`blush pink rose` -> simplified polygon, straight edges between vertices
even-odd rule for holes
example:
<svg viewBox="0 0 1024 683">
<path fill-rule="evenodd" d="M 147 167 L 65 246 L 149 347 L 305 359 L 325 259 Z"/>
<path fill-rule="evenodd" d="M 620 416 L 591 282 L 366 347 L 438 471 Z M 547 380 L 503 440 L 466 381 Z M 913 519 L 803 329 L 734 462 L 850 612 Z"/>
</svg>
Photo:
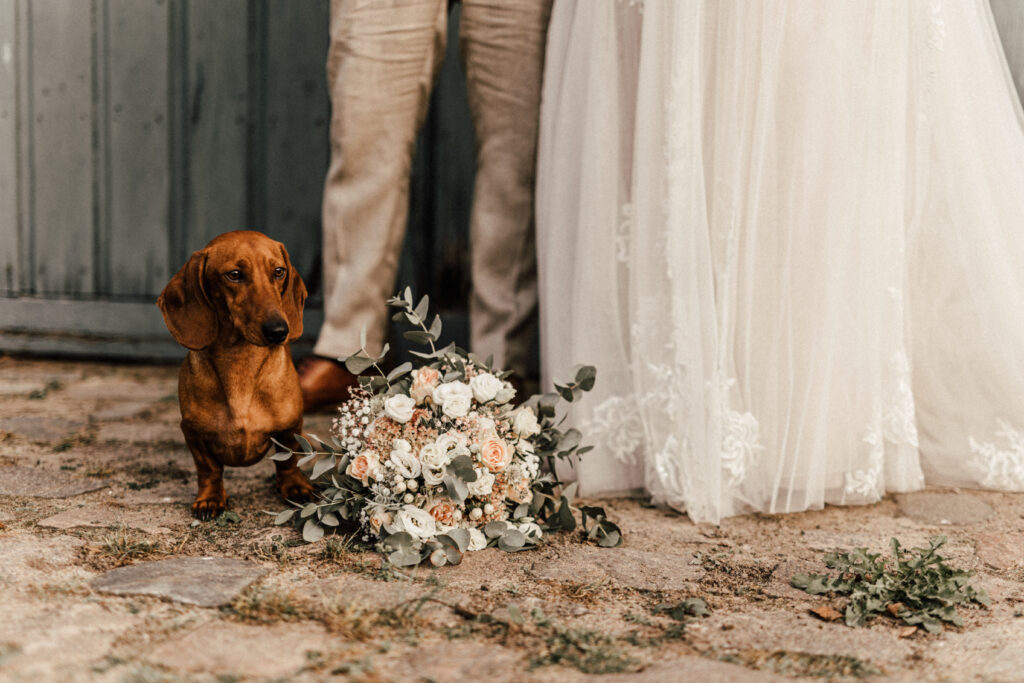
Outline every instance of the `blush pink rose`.
<svg viewBox="0 0 1024 683">
<path fill-rule="evenodd" d="M 512 457 L 512 450 L 504 440 L 495 437 L 484 440 L 480 445 L 480 459 L 482 464 L 491 472 L 499 472 L 503 470 L 510 464 Z"/>
</svg>

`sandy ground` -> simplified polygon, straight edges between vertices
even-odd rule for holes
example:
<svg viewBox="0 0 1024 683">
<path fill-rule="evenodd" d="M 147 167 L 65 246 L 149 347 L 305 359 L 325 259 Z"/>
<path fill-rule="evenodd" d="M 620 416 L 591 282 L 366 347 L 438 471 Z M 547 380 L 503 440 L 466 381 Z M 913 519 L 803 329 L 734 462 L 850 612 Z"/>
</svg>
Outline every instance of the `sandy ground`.
<svg viewBox="0 0 1024 683">
<path fill-rule="evenodd" d="M 194 470 L 179 432 L 174 367 L 48 361 L 0 357 L 0 681 L 468 680 L 511 681 L 633 680 L 766 681 L 805 677 L 878 680 L 1024 681 L 1024 495 L 937 489 L 885 500 L 875 505 L 780 516 L 753 515 L 725 520 L 720 526 L 694 525 L 685 516 L 630 500 L 602 501 L 627 538 L 620 549 L 600 550 L 572 534 L 554 535 L 541 549 L 509 555 L 493 549 L 470 555 L 461 566 L 398 573 L 348 535 L 304 545 L 294 529 L 274 526 L 271 514 L 284 506 L 274 493 L 272 463 L 229 472 L 227 484 L 234 520 L 194 524 L 187 509 L 194 493 Z M 907 545 L 920 545 L 938 533 L 949 537 L 944 553 L 955 567 L 976 571 L 973 582 L 993 596 L 991 608 L 962 610 L 965 625 L 933 636 L 883 617 L 860 629 L 821 620 L 809 611 L 826 604 L 842 609 L 842 598 L 810 596 L 789 586 L 793 573 L 825 571 L 824 554 L 863 546 L 883 551 L 892 536 Z M 658 608 L 696 596 L 706 601 L 711 615 L 678 622 Z M 327 434 L 330 416 L 309 416 L 306 430 Z M 142 588 L 162 566 L 168 576 L 154 588 Z M 229 558 L 224 561 L 164 563 L 172 558 Z M 139 574 L 125 589 L 123 566 Z"/>
</svg>

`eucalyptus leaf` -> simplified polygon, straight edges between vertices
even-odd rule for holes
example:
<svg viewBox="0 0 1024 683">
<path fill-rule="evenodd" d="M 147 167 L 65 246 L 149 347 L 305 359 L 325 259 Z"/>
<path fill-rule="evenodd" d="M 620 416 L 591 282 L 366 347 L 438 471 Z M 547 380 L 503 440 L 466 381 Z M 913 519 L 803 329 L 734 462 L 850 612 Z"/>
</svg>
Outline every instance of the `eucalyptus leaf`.
<svg viewBox="0 0 1024 683">
<path fill-rule="evenodd" d="M 454 474 L 465 482 L 470 483 L 475 482 L 478 477 L 477 473 L 474 467 L 472 458 L 467 455 L 461 455 L 452 459 L 447 466 L 447 471 Z"/>
<path fill-rule="evenodd" d="M 299 516 L 304 519 L 309 517 L 316 513 L 318 507 L 316 503 L 311 502 L 304 505 Z"/>
<path fill-rule="evenodd" d="M 487 537 L 489 539 L 497 538 L 506 532 L 510 527 L 508 523 L 503 521 L 496 520 L 487 523 L 483 528 L 483 532 Z"/>
<path fill-rule="evenodd" d="M 336 457 L 333 454 L 321 459 L 314 464 L 310 478 L 315 480 L 322 476 L 325 472 L 329 471 L 337 465 Z"/>
<path fill-rule="evenodd" d="M 387 556 L 390 563 L 397 567 L 409 567 L 419 565 L 422 560 L 421 554 L 412 550 L 399 549 L 394 551 Z"/>
<path fill-rule="evenodd" d="M 293 453 L 289 451 L 287 452 L 281 451 L 283 452 L 277 452 L 271 455 L 270 459 L 274 461 L 282 461 L 280 462 L 288 461 L 292 457 Z"/>
<path fill-rule="evenodd" d="M 523 549 L 527 542 L 526 535 L 515 529 L 509 529 L 498 538 L 498 548 L 506 552 L 516 552 Z"/>
<path fill-rule="evenodd" d="M 320 518 L 320 522 L 324 525 L 332 527 L 337 527 L 340 523 L 338 516 L 333 512 L 327 512 Z"/>
<path fill-rule="evenodd" d="M 315 451 L 309 441 L 301 434 L 295 434 L 294 436 L 302 448 L 302 452 L 307 454 L 314 453 Z"/>
<path fill-rule="evenodd" d="M 435 339 L 439 339 L 442 331 L 442 323 L 441 319 L 439 315 L 435 315 L 433 320 L 430 326 L 429 331 L 434 337 Z"/>
<path fill-rule="evenodd" d="M 421 321 L 425 321 L 429 310 L 429 295 L 424 295 L 414 310 L 414 315 Z"/>
<path fill-rule="evenodd" d="M 345 359 L 344 364 L 347 370 L 354 375 L 359 375 L 366 371 L 369 368 L 374 365 L 375 360 L 367 357 L 357 355 L 356 354 Z"/>
<path fill-rule="evenodd" d="M 384 538 L 382 542 L 385 547 L 394 550 L 411 550 L 414 544 L 414 538 L 407 532 L 396 532 Z"/>
<path fill-rule="evenodd" d="M 311 518 L 306 520 L 304 525 L 302 534 L 305 541 L 311 543 L 318 541 L 324 536 L 324 528 L 314 519 Z"/>
<path fill-rule="evenodd" d="M 413 365 L 409 362 L 406 362 L 394 368 L 387 376 L 388 382 L 393 382 L 398 378 L 412 370 Z"/>
<path fill-rule="evenodd" d="M 443 478 L 443 482 L 450 497 L 454 500 L 461 504 L 465 501 L 469 494 L 468 486 L 464 480 L 450 472 L 446 472 Z"/>
<path fill-rule="evenodd" d="M 444 536 L 439 538 L 449 537 L 456 543 L 457 548 L 461 551 L 466 551 L 470 542 L 470 534 L 468 530 L 463 528 L 457 528 L 449 530 Z"/>
<path fill-rule="evenodd" d="M 422 330 L 410 330 L 403 333 L 403 338 L 414 343 L 422 345 L 428 345 L 437 340 L 430 333 Z"/>
<path fill-rule="evenodd" d="M 288 509 L 279 513 L 275 518 L 275 524 L 278 525 L 284 524 L 292 519 L 296 511 L 295 509 Z"/>
</svg>

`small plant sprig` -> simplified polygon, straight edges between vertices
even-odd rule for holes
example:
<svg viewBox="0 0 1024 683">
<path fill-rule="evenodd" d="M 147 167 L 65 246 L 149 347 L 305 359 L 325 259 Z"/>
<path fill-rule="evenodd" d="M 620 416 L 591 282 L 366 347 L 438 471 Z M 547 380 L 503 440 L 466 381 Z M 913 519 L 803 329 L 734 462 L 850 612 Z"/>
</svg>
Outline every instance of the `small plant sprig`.
<svg viewBox="0 0 1024 683">
<path fill-rule="evenodd" d="M 421 363 L 406 362 L 385 373 L 384 366 L 388 345 L 378 354 L 368 351 L 365 329 L 357 352 L 344 361 L 349 371 L 360 376 L 360 387 L 341 407 L 329 440 L 310 435 L 295 435 L 301 451 L 293 451 L 275 441 L 284 450 L 271 456 L 275 460 L 299 455 L 299 466 L 312 465 L 311 479 L 319 486 L 318 499 L 277 515 L 277 523 L 297 522 L 307 542 L 315 542 L 346 520 L 360 525 L 364 541 L 371 542 L 396 566 L 414 566 L 428 558 L 435 565 L 458 564 L 464 552 L 494 546 L 511 553 L 536 546 L 546 531 L 581 529 L 586 537 L 604 548 L 621 545 L 622 533 L 600 506 L 573 506 L 576 484 L 565 486 L 557 478 L 555 462 L 584 455 L 591 447 L 581 445 L 582 435 L 577 429 L 565 429 L 556 409 L 560 401 L 575 402 L 595 385 L 596 370 L 588 365 L 574 368 L 571 381 L 555 383 L 555 392 L 536 395 L 517 405 L 510 372 L 494 367 L 493 358 L 482 359 L 452 343 L 441 347 L 442 322 L 437 314 L 430 320 L 428 296 L 415 303 L 410 288 L 386 303 L 395 310 L 392 320 L 412 327 L 402 336 L 423 349 L 410 351 Z"/>
<path fill-rule="evenodd" d="M 791 585 L 814 595 L 832 593 L 849 597 L 844 616 L 847 626 L 861 626 L 878 615 L 895 617 L 907 625 L 920 626 L 930 633 L 941 633 L 944 623 L 962 626 L 963 622 L 957 610 L 957 606 L 990 605 L 990 600 L 985 591 L 968 585 L 973 572 L 951 568 L 937 551 L 948 541 L 944 536 L 930 538 L 928 548 L 903 549 L 897 538 L 891 538 L 892 558 L 868 552 L 866 548 L 860 548 L 848 553 L 831 553 L 825 556 L 825 565 L 840 572 L 836 576 L 802 574 L 791 577 Z"/>
</svg>

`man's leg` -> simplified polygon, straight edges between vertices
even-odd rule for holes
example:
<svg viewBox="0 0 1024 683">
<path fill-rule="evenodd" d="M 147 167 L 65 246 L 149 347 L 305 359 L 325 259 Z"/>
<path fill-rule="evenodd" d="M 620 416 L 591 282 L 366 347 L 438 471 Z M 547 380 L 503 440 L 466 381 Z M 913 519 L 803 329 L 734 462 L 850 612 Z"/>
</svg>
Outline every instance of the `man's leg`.
<svg viewBox="0 0 1024 683">
<path fill-rule="evenodd" d="M 493 354 L 496 364 L 525 377 L 529 350 L 537 324 L 537 296 L 534 218 L 534 188 L 539 108 L 546 32 L 551 0 L 463 0 L 460 31 L 470 107 L 478 142 L 477 171 L 471 220 L 472 276 L 473 291 L 470 305 L 471 347 L 482 358 Z"/>
<path fill-rule="evenodd" d="M 331 160 L 325 184 L 323 211 L 324 320 L 314 352 L 318 356 L 337 359 L 358 351 L 361 329 L 367 329 L 367 349 L 372 353 L 380 352 L 386 329 L 386 299 L 392 294 L 407 217 L 409 177 L 416 133 L 425 116 L 430 91 L 443 51 L 447 17 L 446 0 L 332 0 L 327 71 L 332 110 L 330 130 Z M 345 370 L 324 360 L 299 366 L 306 409 L 347 398 Z"/>
</svg>

